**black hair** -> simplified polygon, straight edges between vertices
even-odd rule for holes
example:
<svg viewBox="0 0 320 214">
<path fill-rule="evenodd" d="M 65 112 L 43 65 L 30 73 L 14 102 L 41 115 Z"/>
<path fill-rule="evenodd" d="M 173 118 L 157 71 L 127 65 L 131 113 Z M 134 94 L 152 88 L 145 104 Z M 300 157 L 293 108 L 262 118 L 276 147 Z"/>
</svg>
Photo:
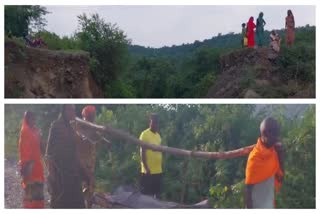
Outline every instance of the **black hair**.
<svg viewBox="0 0 320 214">
<path fill-rule="evenodd" d="M 280 132 L 280 126 L 278 122 L 278 121 L 271 117 L 267 117 L 262 121 L 261 126 L 262 126 L 263 123 L 265 125 L 263 126 L 268 126 L 268 132 L 271 133 L 276 136 L 279 136 Z M 261 127 L 259 128 L 261 129 Z"/>
<path fill-rule="evenodd" d="M 149 117 L 150 120 L 154 119 L 158 119 L 158 114 L 156 113 L 151 113 Z"/>
<path fill-rule="evenodd" d="M 62 104 L 60 108 L 60 113 L 63 114 L 64 114 L 66 107 L 68 104 Z"/>
<path fill-rule="evenodd" d="M 29 118 L 33 116 L 34 118 L 34 113 L 32 111 L 28 110 L 26 112 L 25 110 L 24 116 L 25 118 Z"/>
</svg>

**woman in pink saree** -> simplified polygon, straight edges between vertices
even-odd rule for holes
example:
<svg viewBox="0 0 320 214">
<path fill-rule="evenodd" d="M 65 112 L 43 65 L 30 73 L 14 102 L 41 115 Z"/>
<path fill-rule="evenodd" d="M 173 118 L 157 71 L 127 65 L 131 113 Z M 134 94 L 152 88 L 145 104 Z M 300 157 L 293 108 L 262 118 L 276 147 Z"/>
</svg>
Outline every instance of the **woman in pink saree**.
<svg viewBox="0 0 320 214">
<path fill-rule="evenodd" d="M 295 22 L 294 17 L 291 10 L 288 10 L 287 13 L 285 28 L 286 30 L 286 44 L 288 47 L 293 45 L 295 38 Z"/>
</svg>

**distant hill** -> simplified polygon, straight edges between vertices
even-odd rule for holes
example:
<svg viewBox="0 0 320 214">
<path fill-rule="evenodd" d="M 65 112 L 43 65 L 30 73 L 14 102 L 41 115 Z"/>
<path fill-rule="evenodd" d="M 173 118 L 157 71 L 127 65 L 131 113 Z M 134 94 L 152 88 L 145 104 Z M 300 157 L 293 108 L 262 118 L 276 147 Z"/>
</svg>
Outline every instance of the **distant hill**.
<svg viewBox="0 0 320 214">
<path fill-rule="evenodd" d="M 285 44 L 285 33 L 284 29 L 277 30 L 282 39 L 280 54 L 275 54 L 269 47 L 269 39 L 270 31 L 265 31 L 264 44 L 262 48 L 253 49 L 241 47 L 241 35 L 231 33 L 214 37 L 203 41 L 195 41 L 194 43 L 168 47 L 156 48 L 148 48 L 140 46 L 129 46 L 132 60 L 132 66 L 128 68 L 127 78 L 130 85 L 134 86 L 136 97 L 141 98 L 151 97 L 156 98 L 208 98 L 315 98 L 315 26 L 308 26 L 296 28 L 296 37 L 294 47 L 287 48 Z"/>
<path fill-rule="evenodd" d="M 131 54 L 138 56 L 142 56 L 149 57 L 147 56 L 158 57 L 180 57 L 185 55 L 189 55 L 193 53 L 198 49 L 205 48 L 224 48 L 228 49 L 241 48 L 241 39 L 242 37 L 240 33 L 229 33 L 227 34 L 215 36 L 209 39 L 206 39 L 202 41 L 197 40 L 190 44 L 174 45 L 170 47 L 166 46 L 160 48 L 156 48 L 146 47 L 138 45 L 133 45 L 129 46 L 129 50 Z M 305 25 L 307 26 L 295 28 L 297 33 L 301 32 L 314 31 L 316 26 Z M 269 41 L 269 36 L 271 32 L 269 31 L 265 31 L 264 45 L 268 45 Z M 284 40 L 285 31 L 284 28 L 277 31 Z"/>
</svg>

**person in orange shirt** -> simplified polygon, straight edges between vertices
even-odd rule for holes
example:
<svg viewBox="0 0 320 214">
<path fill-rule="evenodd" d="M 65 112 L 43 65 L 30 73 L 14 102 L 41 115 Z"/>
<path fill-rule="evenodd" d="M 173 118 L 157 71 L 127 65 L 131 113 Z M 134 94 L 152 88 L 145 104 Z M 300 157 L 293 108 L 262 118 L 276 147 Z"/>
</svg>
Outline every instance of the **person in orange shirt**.
<svg viewBox="0 0 320 214">
<path fill-rule="evenodd" d="M 257 141 L 257 143 L 249 155 L 246 168 L 246 176 L 245 180 L 246 188 L 246 208 L 275 208 L 275 193 L 278 192 L 283 181 L 284 173 L 284 168 L 283 164 L 284 156 L 284 150 L 282 145 L 279 140 L 280 129 L 278 122 L 270 116 L 262 121 L 260 128 L 260 136 Z"/>
<path fill-rule="evenodd" d="M 41 157 L 41 145 L 40 133 L 39 129 L 35 125 L 35 119 L 34 114 L 30 111 L 26 111 L 24 116 L 20 133 L 19 144 L 19 163 L 20 171 L 22 178 L 22 186 L 24 190 L 23 207 L 26 208 L 44 208 L 44 171 L 42 162 Z"/>
</svg>

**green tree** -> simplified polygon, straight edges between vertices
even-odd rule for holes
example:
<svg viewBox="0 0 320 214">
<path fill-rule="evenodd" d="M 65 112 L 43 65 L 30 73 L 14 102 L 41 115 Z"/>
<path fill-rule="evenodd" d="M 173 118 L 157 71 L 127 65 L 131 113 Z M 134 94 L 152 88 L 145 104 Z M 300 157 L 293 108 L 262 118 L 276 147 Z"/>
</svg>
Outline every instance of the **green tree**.
<svg viewBox="0 0 320 214">
<path fill-rule="evenodd" d="M 80 47 L 78 38 L 74 36 L 69 37 L 65 36 L 61 38 L 57 34 L 47 31 L 39 31 L 36 35 L 40 37 L 44 40 L 47 45 L 49 49 L 54 50 L 80 50 Z"/>
<path fill-rule="evenodd" d="M 10 5 L 6 5 L 5 8 L 5 33 L 8 35 L 12 35 L 17 37 L 21 37 L 29 33 L 31 28 L 33 28 L 40 29 L 46 25 L 46 20 L 42 17 L 48 13 L 49 13 L 45 7 L 37 5 L 33 6 L 32 5 L 16 6 Z"/>
<path fill-rule="evenodd" d="M 302 115 L 297 115 L 294 119 L 288 120 L 284 127 L 288 128 L 284 135 L 283 141 L 286 148 L 285 177 L 284 184 L 277 199 L 277 206 L 281 208 L 315 208 L 315 171 L 316 167 L 315 152 L 315 106 L 310 106 Z"/>
<path fill-rule="evenodd" d="M 82 49 L 89 52 L 91 56 L 91 71 L 94 77 L 97 82 L 103 89 L 106 92 L 107 96 L 111 96 L 108 91 L 110 83 L 118 79 L 120 75 L 126 68 L 127 63 L 128 59 L 128 51 L 127 49 L 130 42 L 127 38 L 124 32 L 118 28 L 115 24 L 108 23 L 103 20 L 98 14 L 94 14 L 89 17 L 85 14 L 78 16 L 80 28 L 80 32 L 77 33 L 77 37 L 79 38 L 81 50 Z"/>
</svg>

